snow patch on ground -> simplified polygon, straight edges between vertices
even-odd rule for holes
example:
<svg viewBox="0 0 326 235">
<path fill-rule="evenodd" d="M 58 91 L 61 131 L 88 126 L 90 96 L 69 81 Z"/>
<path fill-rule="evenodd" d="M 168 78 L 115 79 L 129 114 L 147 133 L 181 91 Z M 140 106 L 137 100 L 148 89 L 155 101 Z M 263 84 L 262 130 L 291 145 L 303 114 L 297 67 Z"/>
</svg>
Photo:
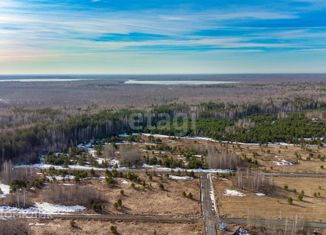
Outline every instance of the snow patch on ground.
<svg viewBox="0 0 326 235">
<path fill-rule="evenodd" d="M 169 138 L 184 139 L 188 140 L 207 141 L 217 143 L 222 142 L 220 143 L 229 144 L 241 145 L 254 146 L 258 146 L 261 144 L 257 143 L 250 143 L 238 142 L 224 141 L 220 141 L 207 137 L 193 136 L 195 137 L 189 136 L 182 136 L 184 137 L 173 136 L 158 134 L 142 133 L 143 136 L 151 136 L 157 138 Z M 268 145 L 271 146 L 295 146 L 294 144 L 290 144 L 282 142 L 274 142 L 276 143 L 269 142 Z M 306 141 L 308 141 L 312 138 L 306 138 Z M 326 138 L 321 138 L 321 140 L 324 140 Z M 322 146 L 326 147 L 326 143 Z"/>
<path fill-rule="evenodd" d="M 106 159 L 102 158 L 97 158 L 95 160 L 100 164 L 104 164 L 102 163 L 106 162 Z"/>
<path fill-rule="evenodd" d="M 69 180 L 74 180 L 75 178 L 75 176 L 69 175 L 65 175 L 64 177 L 62 176 L 46 176 L 48 180 L 49 179 L 51 181 L 53 181 L 55 179 L 56 181 Z"/>
<path fill-rule="evenodd" d="M 291 166 L 294 164 L 292 162 L 285 160 L 282 160 L 278 161 L 274 161 L 274 163 L 278 166 Z"/>
<path fill-rule="evenodd" d="M 81 212 L 85 210 L 86 208 L 83 206 L 78 205 L 72 206 L 67 206 L 55 204 L 46 203 L 46 202 L 44 203 L 35 203 L 35 207 L 40 211 L 44 213 L 50 214 L 61 213 L 68 213 Z"/>
<path fill-rule="evenodd" d="M 0 185 L 0 190 L 1 190 L 0 194 L 0 198 L 5 198 L 9 193 L 10 195 L 10 187 L 9 185 L 1 184 Z"/>
<path fill-rule="evenodd" d="M 159 171 L 164 171 L 168 172 L 173 171 L 190 172 L 199 173 L 214 173 L 227 174 L 233 172 L 232 170 L 222 169 L 192 169 L 176 168 L 172 168 L 162 167 L 159 165 L 153 165 L 143 164 L 143 168 L 152 169 Z"/>
<path fill-rule="evenodd" d="M 121 180 L 123 181 L 120 183 L 125 184 L 129 184 L 129 182 L 125 180 Z"/>
<path fill-rule="evenodd" d="M 97 153 L 97 152 L 93 147 L 92 143 L 87 143 L 89 144 L 78 144 L 77 147 L 83 149 L 85 149 L 88 153 L 90 155 L 94 157 L 96 157 Z"/>
<path fill-rule="evenodd" d="M 29 226 L 45 226 L 45 223 L 29 223 Z"/>
<path fill-rule="evenodd" d="M 48 169 L 52 167 L 55 169 L 59 170 L 62 169 L 68 169 L 85 170 L 89 170 L 93 169 L 94 171 L 98 171 L 113 170 L 113 168 L 101 168 L 89 166 L 87 165 L 82 166 L 80 165 L 69 165 L 68 167 L 58 166 L 50 164 L 45 164 L 39 163 L 41 164 L 23 165 L 18 165 L 14 167 L 17 168 L 25 168 L 44 169 Z M 114 168 L 115 169 L 119 171 L 127 171 L 130 169 L 126 167 L 120 167 L 118 168 Z"/>
<path fill-rule="evenodd" d="M 224 192 L 224 196 L 237 196 L 242 197 L 246 196 L 245 194 L 235 190 L 226 189 Z"/>
<path fill-rule="evenodd" d="M 257 194 L 255 195 L 260 197 L 267 196 L 263 193 L 256 193 Z"/>
<path fill-rule="evenodd" d="M 151 136 L 155 138 L 169 138 L 174 136 L 165 135 L 157 134 L 144 133 L 141 135 L 149 137 L 150 136 Z"/>
<path fill-rule="evenodd" d="M 32 207 L 26 208 L 21 208 L 6 206 L 0 206 L 0 213 L 32 213 L 53 214 L 58 214 L 62 213 L 63 214 L 81 212 L 87 209 L 83 206 L 78 205 L 72 206 L 68 206 L 53 204 L 48 203 L 44 202 L 45 203 L 34 203 L 36 204 Z"/>
<path fill-rule="evenodd" d="M 185 176 L 181 176 L 169 175 L 170 180 L 171 179 L 178 180 L 192 180 L 193 178 L 194 177 Z"/>
<path fill-rule="evenodd" d="M 119 134 L 119 137 L 123 137 L 121 138 L 127 137 L 134 136 L 138 136 L 141 134 L 137 133 L 132 133 L 131 135 L 126 133 L 121 133 L 123 134 Z"/>
<path fill-rule="evenodd" d="M 115 159 L 111 159 L 109 162 L 110 165 L 112 166 L 116 166 L 120 167 L 120 163 L 119 160 Z"/>
</svg>

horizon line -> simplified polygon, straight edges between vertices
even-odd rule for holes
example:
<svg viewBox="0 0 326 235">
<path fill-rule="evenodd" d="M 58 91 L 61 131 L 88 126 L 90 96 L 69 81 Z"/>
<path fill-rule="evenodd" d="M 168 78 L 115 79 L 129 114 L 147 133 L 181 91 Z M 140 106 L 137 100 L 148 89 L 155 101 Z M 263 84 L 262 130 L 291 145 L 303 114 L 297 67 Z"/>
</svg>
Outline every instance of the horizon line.
<svg viewBox="0 0 326 235">
<path fill-rule="evenodd" d="M 22 74 L 24 73 L 10 74 L 0 74 L 0 76 L 174 76 L 179 75 L 177 76 L 187 75 L 185 76 L 194 75 L 326 75 L 326 72 L 301 72 L 303 73 L 298 72 L 294 73 L 288 72 L 263 73 L 255 73 L 249 72 L 247 73 L 138 73 L 132 73 L 128 74 L 118 73 L 117 74 L 113 73 L 112 74 L 108 73 L 67 73 L 66 74 L 62 73 L 30 73 Z"/>
</svg>

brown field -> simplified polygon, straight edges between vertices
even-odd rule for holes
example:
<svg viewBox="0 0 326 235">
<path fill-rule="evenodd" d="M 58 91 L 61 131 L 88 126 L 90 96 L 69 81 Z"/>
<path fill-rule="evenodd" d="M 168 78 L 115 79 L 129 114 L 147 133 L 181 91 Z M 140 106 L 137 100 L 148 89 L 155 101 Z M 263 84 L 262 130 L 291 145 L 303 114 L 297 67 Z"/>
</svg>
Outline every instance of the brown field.
<svg viewBox="0 0 326 235">
<path fill-rule="evenodd" d="M 76 220 L 76 227 L 72 227 L 69 220 L 53 220 L 51 221 L 47 221 L 31 222 L 30 225 L 31 230 L 37 235 L 53 235 L 60 234 L 73 235 L 71 234 L 86 235 L 93 234 L 104 235 L 113 234 L 110 229 L 111 225 L 117 226 L 116 227 L 119 235 L 127 235 L 131 234 L 136 235 L 150 235 L 155 234 L 155 230 L 159 235 L 179 235 L 183 234 L 196 235 L 203 234 L 203 224 L 168 224 L 146 223 L 129 223 L 123 222 L 115 223 L 96 221 L 80 221 Z"/>
<path fill-rule="evenodd" d="M 134 189 L 132 186 L 132 182 L 124 178 L 116 178 L 118 183 L 112 187 L 108 186 L 104 180 L 105 179 L 85 179 L 80 184 L 91 188 L 98 191 L 104 200 L 104 213 L 122 214 L 161 215 L 192 215 L 190 216 L 200 215 L 201 211 L 200 200 L 199 179 L 187 180 L 172 180 L 165 175 L 156 174 L 158 175 L 153 177 L 151 182 L 145 174 L 146 173 L 136 173 L 147 183 L 145 189 L 143 186 L 136 183 Z M 47 189 L 45 188 L 40 191 L 28 193 L 30 200 L 38 202 L 47 200 L 42 197 L 42 191 Z M 116 209 L 113 204 L 120 199 L 122 200 L 123 206 L 121 209 Z M 183 192 L 192 193 L 193 199 L 186 198 L 183 196 Z M 163 191 L 159 186 L 160 182 L 165 186 Z M 122 189 L 124 191 L 124 195 L 120 194 Z M 70 182 L 64 182 L 74 184 L 74 180 Z M 94 213 L 93 211 L 89 211 L 90 213 Z"/>
<path fill-rule="evenodd" d="M 142 190 L 140 185 L 136 185 L 136 189 L 131 187 L 131 182 L 125 179 L 118 179 L 119 183 L 118 187 L 110 188 L 104 183 L 92 182 L 93 186 L 103 193 L 104 197 L 110 202 L 107 206 L 107 211 L 117 213 L 142 214 L 154 214 L 177 215 L 200 215 L 200 203 L 199 180 L 177 180 L 179 181 L 168 179 L 165 175 L 162 180 L 165 190 L 161 190 L 159 187 L 160 177 L 153 177 L 153 181 L 151 182 L 147 179 L 147 183 L 152 185 L 152 189 L 148 189 Z M 118 211 L 113 207 L 113 203 L 119 199 L 123 200 L 123 210 Z M 181 194 L 185 191 L 185 192 L 193 194 L 193 200 L 186 198 Z M 120 194 L 120 190 L 124 190 L 125 197 Z"/>
<path fill-rule="evenodd" d="M 240 191 L 247 195 L 243 197 L 229 196 L 224 196 L 223 193 L 225 189 L 233 189 L 237 190 L 233 185 L 231 180 L 223 181 L 219 179 L 215 179 L 215 188 L 219 211 L 222 217 L 237 218 L 250 218 L 277 219 L 294 219 L 297 215 L 299 219 L 310 221 L 326 221 L 326 179 L 304 178 L 296 178 L 274 177 L 274 184 L 279 187 L 276 192 L 266 196 L 260 197 L 251 192 Z M 299 201 L 296 193 L 292 192 L 295 189 L 299 192 L 304 189 L 305 194 L 303 201 Z M 314 198 L 314 192 L 321 192 L 321 198 Z M 289 205 L 287 200 L 289 196 L 293 198 L 293 205 Z M 283 189 L 284 185 L 288 185 L 289 189 L 287 190 Z"/>
</svg>

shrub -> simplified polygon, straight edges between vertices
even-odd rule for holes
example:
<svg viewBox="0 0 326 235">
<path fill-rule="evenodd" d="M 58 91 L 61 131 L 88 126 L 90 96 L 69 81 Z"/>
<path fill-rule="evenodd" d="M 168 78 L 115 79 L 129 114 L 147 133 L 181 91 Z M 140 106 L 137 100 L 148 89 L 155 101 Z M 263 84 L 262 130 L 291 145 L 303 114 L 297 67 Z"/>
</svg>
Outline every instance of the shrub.
<svg viewBox="0 0 326 235">
<path fill-rule="evenodd" d="M 288 204 L 291 205 L 293 204 L 293 200 L 292 197 L 288 197 Z"/>
<path fill-rule="evenodd" d="M 27 181 L 23 180 L 15 180 L 11 182 L 10 185 L 10 191 L 12 192 L 16 192 L 16 190 L 24 188 L 28 187 L 27 186 Z"/>
<path fill-rule="evenodd" d="M 70 219 L 70 224 L 71 228 L 76 228 L 77 227 L 76 222 L 73 218 L 71 221 Z"/>
<path fill-rule="evenodd" d="M 119 198 L 117 202 L 119 207 L 121 208 L 122 206 L 122 200 L 120 199 Z"/>
<path fill-rule="evenodd" d="M 110 229 L 113 234 L 117 234 L 118 232 L 117 231 L 117 227 L 113 225 L 112 226 L 111 224 Z"/>
<path fill-rule="evenodd" d="M 111 177 L 109 176 L 108 175 L 105 179 L 106 182 L 108 186 L 112 187 L 112 186 L 116 185 L 117 181 Z"/>
</svg>

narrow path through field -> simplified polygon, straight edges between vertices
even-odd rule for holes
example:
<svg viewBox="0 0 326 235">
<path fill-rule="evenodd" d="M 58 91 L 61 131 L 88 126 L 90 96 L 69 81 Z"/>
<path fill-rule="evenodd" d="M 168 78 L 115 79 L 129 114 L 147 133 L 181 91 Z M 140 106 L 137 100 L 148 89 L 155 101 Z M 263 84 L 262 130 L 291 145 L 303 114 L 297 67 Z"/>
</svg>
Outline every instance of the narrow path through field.
<svg viewBox="0 0 326 235">
<path fill-rule="evenodd" d="M 201 184 L 201 195 L 202 205 L 203 217 L 205 225 L 205 234 L 208 235 L 216 235 L 216 226 L 219 222 L 220 221 L 217 209 L 213 185 L 212 176 L 211 174 L 202 174 L 200 178 Z"/>
<path fill-rule="evenodd" d="M 175 217 L 168 215 L 145 215 L 123 214 L 67 214 L 60 213 L 56 214 L 51 214 L 41 213 L 37 214 L 29 213 L 12 212 L 10 213 L 1 215 L 0 218 L 10 218 L 33 219 L 67 219 L 88 220 L 111 221 L 118 221 L 135 222 L 166 223 L 198 223 L 202 219 L 198 216 L 181 216 Z"/>
</svg>

